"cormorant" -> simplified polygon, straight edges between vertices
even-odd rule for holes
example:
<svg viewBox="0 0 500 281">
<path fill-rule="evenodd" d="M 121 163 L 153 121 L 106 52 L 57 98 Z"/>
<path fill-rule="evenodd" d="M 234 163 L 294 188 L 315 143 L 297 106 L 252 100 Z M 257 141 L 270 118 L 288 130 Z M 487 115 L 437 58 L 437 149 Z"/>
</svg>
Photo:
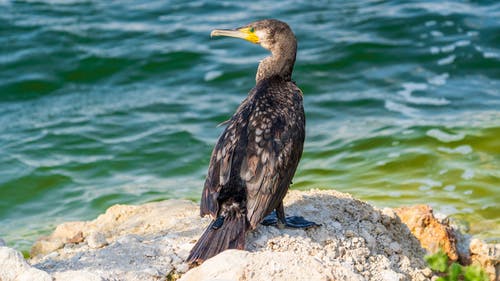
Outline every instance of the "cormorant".
<svg viewBox="0 0 500 281">
<path fill-rule="evenodd" d="M 233 30 L 212 30 L 211 36 L 225 36 L 241 38 L 261 46 L 270 51 L 271 55 L 260 62 L 256 76 L 256 84 L 231 118 L 225 122 L 227 126 L 213 150 L 201 200 L 200 212 L 201 216 L 209 215 L 214 218 L 191 251 L 187 261 L 192 264 L 201 262 L 227 249 L 244 249 L 246 231 L 255 229 L 259 223 L 300 228 L 306 228 L 318 225 L 299 217 L 285 217 L 283 201 L 293 177 L 302 154 L 305 135 L 305 120 L 302 92 L 291 79 L 296 56 L 297 45 L 295 35 L 286 23 L 271 18 L 254 22 Z"/>
</svg>

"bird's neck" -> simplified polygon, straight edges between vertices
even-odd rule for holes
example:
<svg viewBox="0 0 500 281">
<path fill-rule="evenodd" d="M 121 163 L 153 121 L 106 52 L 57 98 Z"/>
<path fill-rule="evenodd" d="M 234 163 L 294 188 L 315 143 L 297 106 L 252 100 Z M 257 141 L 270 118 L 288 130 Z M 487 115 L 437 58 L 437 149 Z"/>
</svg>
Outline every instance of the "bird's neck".
<svg viewBox="0 0 500 281">
<path fill-rule="evenodd" d="M 267 57 L 261 61 L 258 67 L 256 78 L 256 82 L 258 82 L 271 77 L 276 76 L 282 77 L 284 79 L 290 81 L 296 57 L 296 46 L 287 46 L 287 49 L 283 48 L 279 48 L 271 51 L 271 56 Z"/>
</svg>

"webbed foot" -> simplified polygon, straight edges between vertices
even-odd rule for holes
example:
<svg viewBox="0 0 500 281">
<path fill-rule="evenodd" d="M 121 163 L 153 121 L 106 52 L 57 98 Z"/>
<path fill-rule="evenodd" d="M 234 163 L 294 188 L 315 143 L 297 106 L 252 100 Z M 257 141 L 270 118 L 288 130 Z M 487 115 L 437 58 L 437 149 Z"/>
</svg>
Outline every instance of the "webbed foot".
<svg viewBox="0 0 500 281">
<path fill-rule="evenodd" d="M 280 226 L 284 226 L 292 228 L 299 228 L 308 229 L 308 228 L 320 226 L 320 224 L 318 224 L 312 221 L 309 221 L 305 219 L 301 216 L 289 216 L 284 218 L 284 222 L 280 221 L 278 218 L 276 211 L 273 211 L 272 213 L 265 217 L 261 224 L 268 226 L 272 225 L 277 226 L 281 228 Z"/>
</svg>

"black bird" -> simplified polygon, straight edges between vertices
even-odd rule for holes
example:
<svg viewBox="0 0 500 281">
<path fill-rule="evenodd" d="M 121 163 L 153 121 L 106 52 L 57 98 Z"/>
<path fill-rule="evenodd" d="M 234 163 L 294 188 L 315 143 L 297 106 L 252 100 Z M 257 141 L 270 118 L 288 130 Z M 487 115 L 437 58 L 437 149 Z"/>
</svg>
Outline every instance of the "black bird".
<svg viewBox="0 0 500 281">
<path fill-rule="evenodd" d="M 213 30 L 210 36 L 225 36 L 241 38 L 261 46 L 270 51 L 271 55 L 260 62 L 256 76 L 256 84 L 229 121 L 224 122 L 227 126 L 218 141 L 212 153 L 210 164 L 202 195 L 200 210 L 201 216 L 210 215 L 213 220 L 191 251 L 187 261 L 192 264 L 201 262 L 227 249 L 244 249 L 246 231 L 254 229 L 261 223 L 300 228 L 306 228 L 318 225 L 299 217 L 285 217 L 283 201 L 293 177 L 302 154 L 305 135 L 305 119 L 302 93 L 291 78 L 296 57 L 297 43 L 293 32 L 286 23 L 272 19 L 268 19 L 254 22 L 234 30 Z"/>
</svg>

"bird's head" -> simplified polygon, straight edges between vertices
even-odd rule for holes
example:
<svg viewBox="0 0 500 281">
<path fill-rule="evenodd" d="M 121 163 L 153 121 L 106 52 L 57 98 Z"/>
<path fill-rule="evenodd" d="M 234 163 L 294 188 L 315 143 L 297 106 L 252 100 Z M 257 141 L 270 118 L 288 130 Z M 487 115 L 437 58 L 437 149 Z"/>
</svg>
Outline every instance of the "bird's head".
<svg viewBox="0 0 500 281">
<path fill-rule="evenodd" d="M 255 44 L 259 44 L 264 48 L 270 51 L 272 55 L 262 60 L 259 64 L 256 76 L 257 82 L 269 77 L 275 76 L 279 76 L 290 81 L 296 57 L 297 44 L 296 39 L 291 29 L 286 23 L 272 19 L 267 19 L 253 22 L 245 26 L 231 30 L 223 29 L 216 29 L 211 32 L 211 36 L 223 36 L 234 37 L 244 39 Z"/>
<path fill-rule="evenodd" d="M 296 46 L 296 39 L 290 27 L 285 23 L 281 21 L 273 19 L 266 19 L 264 20 L 256 21 L 239 28 L 233 29 L 216 29 L 211 32 L 211 37 L 218 36 L 224 36 L 244 39 L 255 44 L 259 44 L 264 48 L 273 52 L 279 48 L 286 48 L 288 47 L 293 48 L 293 52 L 295 52 Z"/>
</svg>

